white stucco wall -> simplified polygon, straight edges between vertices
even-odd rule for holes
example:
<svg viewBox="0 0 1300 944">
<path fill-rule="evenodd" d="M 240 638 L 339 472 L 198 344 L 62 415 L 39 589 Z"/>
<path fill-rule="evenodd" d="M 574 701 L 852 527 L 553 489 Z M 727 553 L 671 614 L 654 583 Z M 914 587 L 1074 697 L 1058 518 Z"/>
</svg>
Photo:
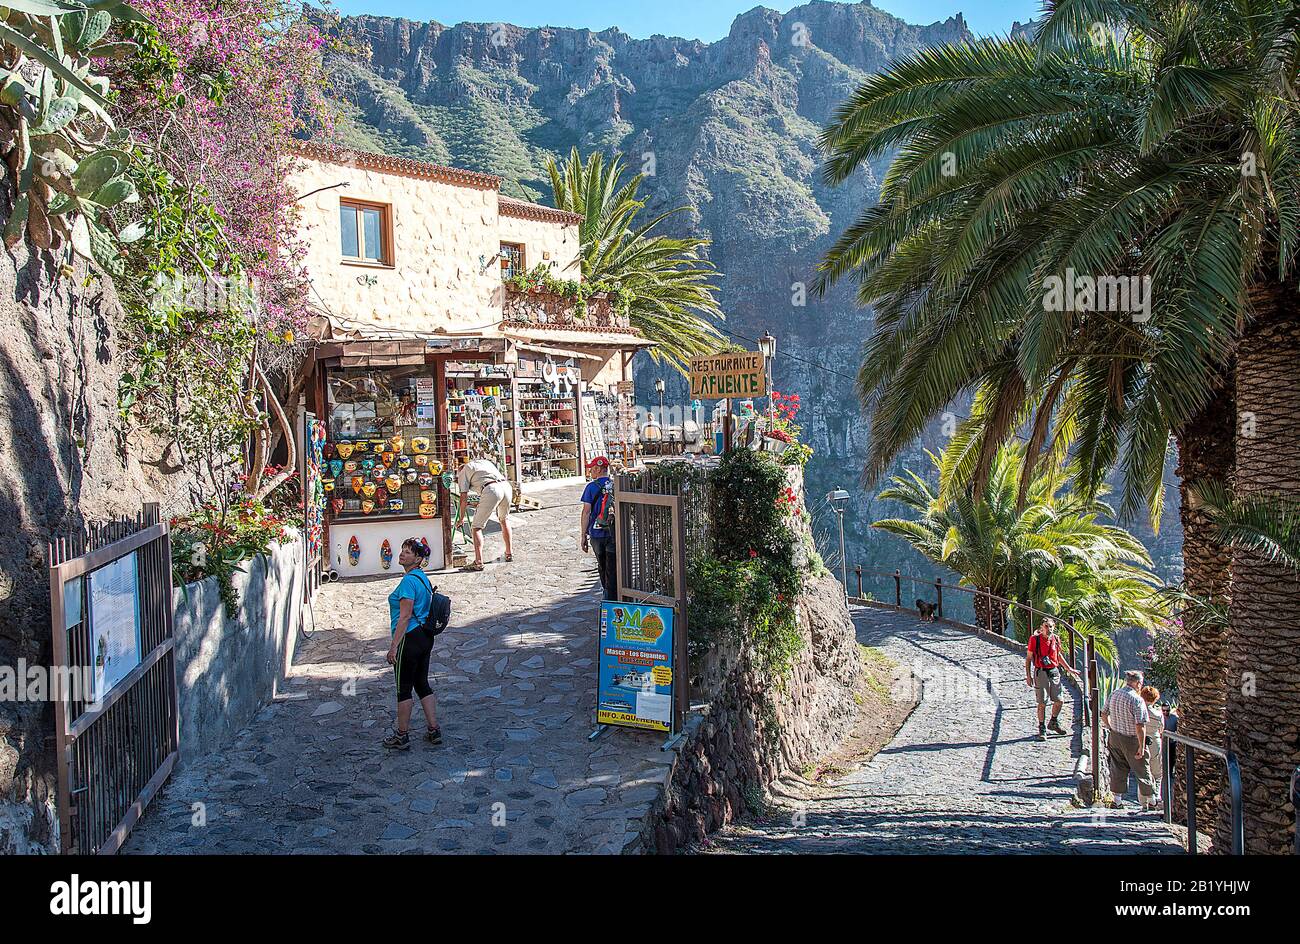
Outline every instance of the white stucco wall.
<svg viewBox="0 0 1300 944">
<path fill-rule="evenodd" d="M 498 191 L 300 157 L 290 183 L 297 193 L 311 194 L 300 201 L 300 230 L 307 243 L 305 262 L 318 302 L 330 314 L 381 327 L 416 331 L 489 329 L 501 320 L 504 295 L 498 262 L 492 261 L 503 241 L 524 243 L 527 266 L 553 260 L 561 277 L 577 278 L 578 226 L 501 215 Z M 393 241 L 391 266 L 342 261 L 339 225 L 339 201 L 350 199 L 386 204 L 391 208 Z"/>
</svg>

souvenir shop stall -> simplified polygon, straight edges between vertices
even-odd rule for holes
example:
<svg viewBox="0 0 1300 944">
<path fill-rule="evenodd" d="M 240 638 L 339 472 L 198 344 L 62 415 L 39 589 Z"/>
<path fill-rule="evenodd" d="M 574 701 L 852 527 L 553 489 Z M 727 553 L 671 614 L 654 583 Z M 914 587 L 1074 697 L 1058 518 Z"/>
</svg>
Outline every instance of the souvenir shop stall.
<svg viewBox="0 0 1300 944">
<path fill-rule="evenodd" d="M 509 476 L 524 492 L 543 485 L 582 482 L 585 477 L 581 373 L 572 355 L 562 357 L 521 350 L 514 371 L 514 378 L 504 402 L 507 415 L 507 465 Z"/>
<path fill-rule="evenodd" d="M 455 474 L 460 457 L 484 455 L 500 463 L 504 460 L 501 396 L 511 372 L 504 362 L 507 344 L 503 339 L 423 339 L 394 341 L 357 341 L 322 345 L 317 352 L 316 377 L 306 404 L 324 423 L 325 440 L 321 447 L 322 496 L 324 507 L 324 568 L 345 577 L 380 574 L 394 570 L 403 539 L 424 537 L 434 551 L 428 567 L 443 568 L 452 553 L 451 514 Z"/>
</svg>

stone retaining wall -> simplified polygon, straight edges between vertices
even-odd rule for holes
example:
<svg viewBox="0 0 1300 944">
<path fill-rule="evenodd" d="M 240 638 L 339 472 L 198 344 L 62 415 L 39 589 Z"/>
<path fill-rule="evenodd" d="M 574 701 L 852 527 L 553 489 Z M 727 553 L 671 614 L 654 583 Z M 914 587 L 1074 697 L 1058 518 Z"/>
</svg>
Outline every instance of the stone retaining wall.
<svg viewBox="0 0 1300 944">
<path fill-rule="evenodd" d="M 782 683 L 759 675 L 744 652 L 713 651 L 708 670 L 715 683 L 709 704 L 689 715 L 660 799 L 651 809 L 635 851 L 675 853 L 744 814 L 774 780 L 789 771 L 799 771 L 834 748 L 853 728 L 858 712 L 854 694 L 862 673 L 854 631 L 839 582 L 825 574 L 808 582 L 798 604 L 798 626 L 805 642 L 787 678 Z"/>
<path fill-rule="evenodd" d="M 232 619 L 222 607 L 216 578 L 211 577 L 174 590 L 176 671 L 180 717 L 180 752 L 182 765 L 226 745 L 275 694 L 276 686 L 291 662 L 300 624 L 303 587 L 302 543 L 293 539 L 273 550 L 268 560 L 256 559 L 244 563 L 245 571 L 234 575 L 233 581 L 239 601 L 238 611 Z"/>
</svg>

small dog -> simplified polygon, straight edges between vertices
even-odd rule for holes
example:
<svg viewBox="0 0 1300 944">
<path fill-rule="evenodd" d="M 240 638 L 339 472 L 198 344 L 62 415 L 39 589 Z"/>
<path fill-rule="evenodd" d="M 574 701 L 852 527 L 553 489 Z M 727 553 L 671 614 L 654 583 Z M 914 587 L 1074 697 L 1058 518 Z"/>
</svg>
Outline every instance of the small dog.
<svg viewBox="0 0 1300 944">
<path fill-rule="evenodd" d="M 927 602 L 918 598 L 915 603 L 922 621 L 934 622 L 936 616 L 937 604 Z"/>
</svg>

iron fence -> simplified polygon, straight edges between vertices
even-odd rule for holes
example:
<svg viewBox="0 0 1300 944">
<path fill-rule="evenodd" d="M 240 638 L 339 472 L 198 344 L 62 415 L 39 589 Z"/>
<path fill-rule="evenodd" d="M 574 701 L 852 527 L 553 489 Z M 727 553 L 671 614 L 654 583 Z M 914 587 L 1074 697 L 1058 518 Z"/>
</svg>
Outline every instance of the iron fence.
<svg viewBox="0 0 1300 944">
<path fill-rule="evenodd" d="M 1233 752 L 1193 737 L 1165 730 L 1162 734 L 1163 812 L 1165 823 L 1173 823 L 1172 792 L 1173 746 L 1175 742 L 1184 745 L 1185 779 L 1185 796 L 1195 798 L 1195 770 L 1194 755 L 1198 751 L 1218 758 L 1224 762 L 1229 788 L 1232 855 L 1241 855 L 1244 851 L 1244 824 L 1242 800 L 1242 782 L 1239 764 Z M 1195 802 L 1187 802 L 1187 850 L 1189 854 L 1197 855 L 1197 814 Z"/>
</svg>

